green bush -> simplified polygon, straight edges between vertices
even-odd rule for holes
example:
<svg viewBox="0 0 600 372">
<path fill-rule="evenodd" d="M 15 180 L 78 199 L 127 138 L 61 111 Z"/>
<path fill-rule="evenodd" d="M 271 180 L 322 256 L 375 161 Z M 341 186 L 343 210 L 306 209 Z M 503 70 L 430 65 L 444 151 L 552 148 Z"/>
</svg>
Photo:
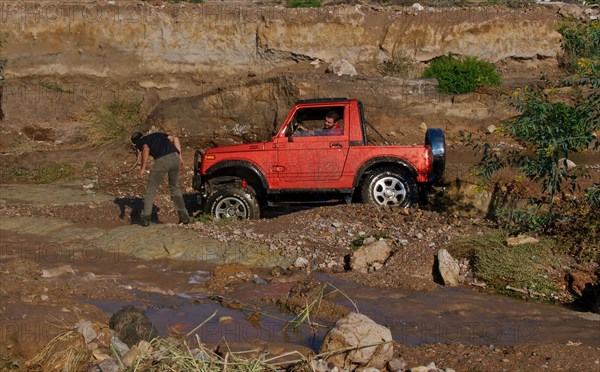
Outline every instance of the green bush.
<svg viewBox="0 0 600 372">
<path fill-rule="evenodd" d="M 600 63 L 600 21 L 593 20 L 587 23 L 580 21 L 575 21 L 563 24 L 558 28 L 562 36 L 562 43 L 563 53 L 560 59 L 561 67 L 566 71 L 572 73 L 583 72 L 587 74 L 599 74 L 600 72 L 598 68 Z"/>
<path fill-rule="evenodd" d="M 439 83 L 439 91 L 451 94 L 461 94 L 475 91 L 477 88 L 490 85 L 500 85 L 500 77 L 493 64 L 479 59 L 475 57 L 468 57 L 456 58 L 449 55 L 435 58 L 430 63 L 423 73 L 423 77 L 428 78 L 436 78 Z"/>
<path fill-rule="evenodd" d="M 301 8 L 318 7 L 322 7 L 322 1 L 320 0 L 291 0 L 287 2 L 286 7 L 291 8 Z"/>
</svg>

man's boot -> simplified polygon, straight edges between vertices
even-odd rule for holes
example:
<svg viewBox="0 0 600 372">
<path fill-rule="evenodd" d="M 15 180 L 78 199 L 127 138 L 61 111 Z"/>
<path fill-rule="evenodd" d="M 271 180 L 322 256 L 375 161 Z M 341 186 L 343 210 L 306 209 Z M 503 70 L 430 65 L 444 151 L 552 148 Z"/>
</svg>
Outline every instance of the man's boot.
<svg viewBox="0 0 600 372">
<path fill-rule="evenodd" d="M 187 212 L 180 211 L 178 212 L 179 216 L 179 223 L 182 224 L 187 224 L 190 222 L 190 218 Z"/>
<path fill-rule="evenodd" d="M 146 216 L 142 215 L 140 217 L 140 225 L 146 227 L 150 225 L 150 216 Z"/>
</svg>

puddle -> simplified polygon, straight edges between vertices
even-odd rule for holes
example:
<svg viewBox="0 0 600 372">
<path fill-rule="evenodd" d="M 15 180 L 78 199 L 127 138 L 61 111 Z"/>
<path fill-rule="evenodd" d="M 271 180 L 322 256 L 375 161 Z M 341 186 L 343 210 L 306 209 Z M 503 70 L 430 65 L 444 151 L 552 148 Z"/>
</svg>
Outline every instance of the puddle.
<svg viewBox="0 0 600 372">
<path fill-rule="evenodd" d="M 94 305 L 106 312 L 112 313 L 122 307 L 132 304 L 140 307 L 162 336 L 173 334 L 189 335 L 193 341 L 197 336 L 203 343 L 217 344 L 225 339 L 228 343 L 247 344 L 251 349 L 253 340 L 260 340 L 272 344 L 287 344 L 291 347 L 298 345 L 318 350 L 325 333 L 326 329 L 315 332 L 305 325 L 295 329 L 291 326 L 286 327 L 286 322 L 293 319 L 292 315 L 281 312 L 273 306 L 264 306 L 259 309 L 251 307 L 236 309 L 223 306 L 219 302 L 198 296 L 196 300 L 191 301 L 180 295 L 172 296 L 145 293 L 137 291 L 136 296 L 140 299 L 132 303 L 128 302 L 104 300 L 96 301 L 81 299 L 82 302 Z"/>
<path fill-rule="evenodd" d="M 556 305 L 526 302 L 502 296 L 485 294 L 466 288 L 439 287 L 435 292 L 418 292 L 395 289 L 368 288 L 355 283 L 342 281 L 318 274 L 319 279 L 333 284 L 355 301 L 359 311 L 391 329 L 395 341 L 411 344 L 459 342 L 463 344 L 508 346 L 527 343 L 554 343 L 581 342 L 586 345 L 600 346 L 600 314 L 581 313 Z M 342 295 L 337 295 L 334 300 L 343 304 L 348 302 Z"/>
</svg>

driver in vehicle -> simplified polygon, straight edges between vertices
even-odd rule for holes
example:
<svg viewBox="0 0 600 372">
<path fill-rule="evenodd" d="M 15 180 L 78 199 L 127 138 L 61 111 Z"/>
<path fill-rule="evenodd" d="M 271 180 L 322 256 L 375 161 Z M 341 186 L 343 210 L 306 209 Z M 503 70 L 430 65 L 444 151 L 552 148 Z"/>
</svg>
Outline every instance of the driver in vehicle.
<svg viewBox="0 0 600 372">
<path fill-rule="evenodd" d="M 336 112 L 332 110 L 327 113 L 325 117 L 323 128 L 319 130 L 310 130 L 301 125 L 298 125 L 298 136 L 329 136 L 342 135 L 342 129 L 340 125 L 340 115 Z"/>
</svg>

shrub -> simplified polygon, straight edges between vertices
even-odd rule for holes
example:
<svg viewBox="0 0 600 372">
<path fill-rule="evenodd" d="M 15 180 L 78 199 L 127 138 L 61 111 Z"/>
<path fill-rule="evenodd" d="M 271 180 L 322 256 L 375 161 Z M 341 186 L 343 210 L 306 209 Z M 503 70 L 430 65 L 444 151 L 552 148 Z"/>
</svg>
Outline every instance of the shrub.
<svg viewBox="0 0 600 372">
<path fill-rule="evenodd" d="M 403 77 L 407 77 L 413 67 L 413 62 L 404 52 L 400 51 L 401 52 L 396 53 L 392 59 L 387 61 L 383 62 L 381 69 L 382 75 L 388 76 Z"/>
<path fill-rule="evenodd" d="M 141 124 L 143 120 L 143 116 L 140 111 L 141 102 L 114 101 L 109 103 L 98 111 L 93 121 L 95 128 L 95 138 L 94 142 L 99 143 L 105 143 L 122 137 L 135 126 Z"/>
<path fill-rule="evenodd" d="M 562 45 L 563 53 L 560 59 L 560 65 L 566 71 L 572 73 L 583 72 L 587 74 L 593 74 L 596 68 L 595 74 L 599 74 L 598 67 L 600 63 L 600 21 L 594 20 L 587 23 L 580 21 L 574 21 L 562 24 L 559 28 L 562 38 Z"/>
<path fill-rule="evenodd" d="M 301 8 L 318 7 L 322 7 L 322 1 L 320 0 L 291 0 L 287 2 L 286 7 L 291 8 Z"/>
<path fill-rule="evenodd" d="M 479 59 L 475 57 L 468 57 L 456 58 L 449 55 L 433 59 L 423 73 L 423 77 L 428 78 L 436 78 L 439 83 L 438 91 L 451 94 L 461 94 L 475 91 L 477 88 L 490 85 L 500 85 L 500 77 L 493 64 Z"/>
</svg>

